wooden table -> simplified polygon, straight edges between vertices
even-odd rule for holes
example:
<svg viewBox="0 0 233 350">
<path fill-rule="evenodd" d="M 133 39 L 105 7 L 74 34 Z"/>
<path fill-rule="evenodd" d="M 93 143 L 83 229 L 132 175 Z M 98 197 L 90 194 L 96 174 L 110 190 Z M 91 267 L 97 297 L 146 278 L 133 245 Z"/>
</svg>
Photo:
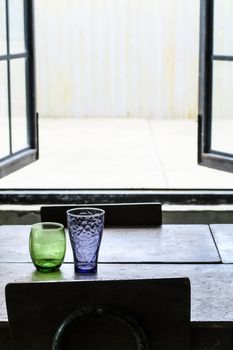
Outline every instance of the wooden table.
<svg viewBox="0 0 233 350">
<path fill-rule="evenodd" d="M 233 305 L 233 225 L 164 225 L 158 228 L 129 228 L 105 229 L 100 251 L 98 271 L 96 275 L 85 276 L 74 273 L 73 260 L 69 239 L 67 239 L 67 251 L 65 261 L 59 271 L 51 273 L 41 273 L 36 271 L 31 261 L 28 249 L 29 226 L 0 226 L 0 325 L 3 329 L 7 329 L 7 316 L 4 291 L 6 284 L 10 282 L 26 282 L 48 280 L 113 279 L 130 279 L 170 277 L 189 277 L 191 282 L 191 316 L 193 344 L 192 349 L 232 349 Z M 0 349 L 4 349 L 1 345 L 5 342 L 0 338 Z"/>
</svg>

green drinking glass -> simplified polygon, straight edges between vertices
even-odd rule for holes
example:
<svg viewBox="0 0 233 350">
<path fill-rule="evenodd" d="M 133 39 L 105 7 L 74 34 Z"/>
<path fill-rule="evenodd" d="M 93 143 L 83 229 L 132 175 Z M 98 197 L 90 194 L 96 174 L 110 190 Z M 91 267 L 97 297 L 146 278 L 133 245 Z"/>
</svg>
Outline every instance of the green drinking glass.
<svg viewBox="0 0 233 350">
<path fill-rule="evenodd" d="M 29 247 L 31 258 L 35 266 L 39 271 L 44 272 L 49 272 L 53 271 L 58 270 L 63 262 L 65 256 L 66 248 L 66 239 L 64 227 L 61 223 L 47 222 L 43 222 L 32 225 L 30 233 Z"/>
</svg>

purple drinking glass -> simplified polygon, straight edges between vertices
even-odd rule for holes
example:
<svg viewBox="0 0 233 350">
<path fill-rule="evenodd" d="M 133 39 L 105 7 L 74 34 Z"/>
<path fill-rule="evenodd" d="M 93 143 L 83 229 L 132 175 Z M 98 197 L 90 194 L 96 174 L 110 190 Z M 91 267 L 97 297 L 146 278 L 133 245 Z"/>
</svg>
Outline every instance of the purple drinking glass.
<svg viewBox="0 0 233 350">
<path fill-rule="evenodd" d="M 67 211 L 67 223 L 74 259 L 74 263 L 75 271 L 81 273 L 97 273 L 97 267 L 99 250 L 103 232 L 104 224 L 104 210 L 99 209 L 95 208 L 87 208 L 77 208 L 71 209 Z"/>
</svg>

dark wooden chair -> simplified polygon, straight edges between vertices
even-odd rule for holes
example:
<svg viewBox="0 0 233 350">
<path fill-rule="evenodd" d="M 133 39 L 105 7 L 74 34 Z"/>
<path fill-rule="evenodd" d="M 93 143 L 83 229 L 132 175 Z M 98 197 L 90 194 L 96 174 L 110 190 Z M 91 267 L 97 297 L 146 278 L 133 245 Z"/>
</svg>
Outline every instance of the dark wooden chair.
<svg viewBox="0 0 233 350">
<path fill-rule="evenodd" d="M 162 218 L 161 203 L 153 202 L 147 203 L 125 203 L 103 204 L 88 204 L 66 205 L 46 206 L 42 206 L 40 211 L 41 217 L 41 221 L 46 222 L 58 222 L 63 224 L 67 227 L 67 222 L 66 213 L 68 209 L 79 207 L 91 207 L 100 208 L 105 210 L 105 227 L 114 226 L 114 227 L 119 226 L 160 226 L 162 223 Z"/>
<path fill-rule="evenodd" d="M 12 345 L 12 350 L 50 350 L 73 349 L 88 350 L 92 349 L 125 350 L 189 350 L 190 314 L 190 281 L 186 278 L 164 279 L 92 281 L 15 283 L 6 285 L 6 300 Z"/>
</svg>

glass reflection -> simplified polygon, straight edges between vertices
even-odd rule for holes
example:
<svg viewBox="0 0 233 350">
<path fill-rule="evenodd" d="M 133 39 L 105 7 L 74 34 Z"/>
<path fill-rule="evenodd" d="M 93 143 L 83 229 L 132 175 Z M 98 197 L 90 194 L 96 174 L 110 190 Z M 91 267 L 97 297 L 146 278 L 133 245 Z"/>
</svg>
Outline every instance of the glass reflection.
<svg viewBox="0 0 233 350">
<path fill-rule="evenodd" d="M 63 280 L 64 278 L 62 272 L 60 270 L 51 272 L 47 272 L 46 274 L 42 272 L 35 270 L 32 273 L 31 277 L 32 281 L 56 281 Z"/>
<path fill-rule="evenodd" d="M 212 120 L 212 139 L 211 148 L 214 150 L 223 152 L 228 153 L 233 153 L 233 100 L 232 96 L 233 86 L 233 61 L 215 61 L 213 67 L 213 87 Z"/>
<path fill-rule="evenodd" d="M 214 3 L 214 55 L 233 55 L 233 39 L 232 41 L 233 35 L 233 0 L 215 0 Z"/>
<path fill-rule="evenodd" d="M 0 131 L 0 158 L 2 158 L 8 155 L 9 155 L 10 151 L 9 140 L 9 129 L 8 108 L 8 91 L 7 70 L 7 63 L 4 61 L 0 61 L 0 121 L 1 119 L 0 126 L 1 124 Z"/>
<path fill-rule="evenodd" d="M 27 135 L 27 119 L 26 96 L 26 86 L 25 63 L 25 59 L 15 59 L 10 61 L 11 83 L 11 112 L 12 134 L 12 148 L 13 152 L 18 151 L 28 146 Z"/>
<path fill-rule="evenodd" d="M 24 26 L 24 0 L 10 0 L 9 2 L 8 0 L 9 6 L 9 27 L 10 49 L 10 53 L 12 54 L 17 53 L 21 53 L 25 51 L 25 47 Z"/>
<path fill-rule="evenodd" d="M 5 0 L 0 0 L 0 55 L 4 55 L 7 53 L 6 36 L 6 13 Z"/>
</svg>

